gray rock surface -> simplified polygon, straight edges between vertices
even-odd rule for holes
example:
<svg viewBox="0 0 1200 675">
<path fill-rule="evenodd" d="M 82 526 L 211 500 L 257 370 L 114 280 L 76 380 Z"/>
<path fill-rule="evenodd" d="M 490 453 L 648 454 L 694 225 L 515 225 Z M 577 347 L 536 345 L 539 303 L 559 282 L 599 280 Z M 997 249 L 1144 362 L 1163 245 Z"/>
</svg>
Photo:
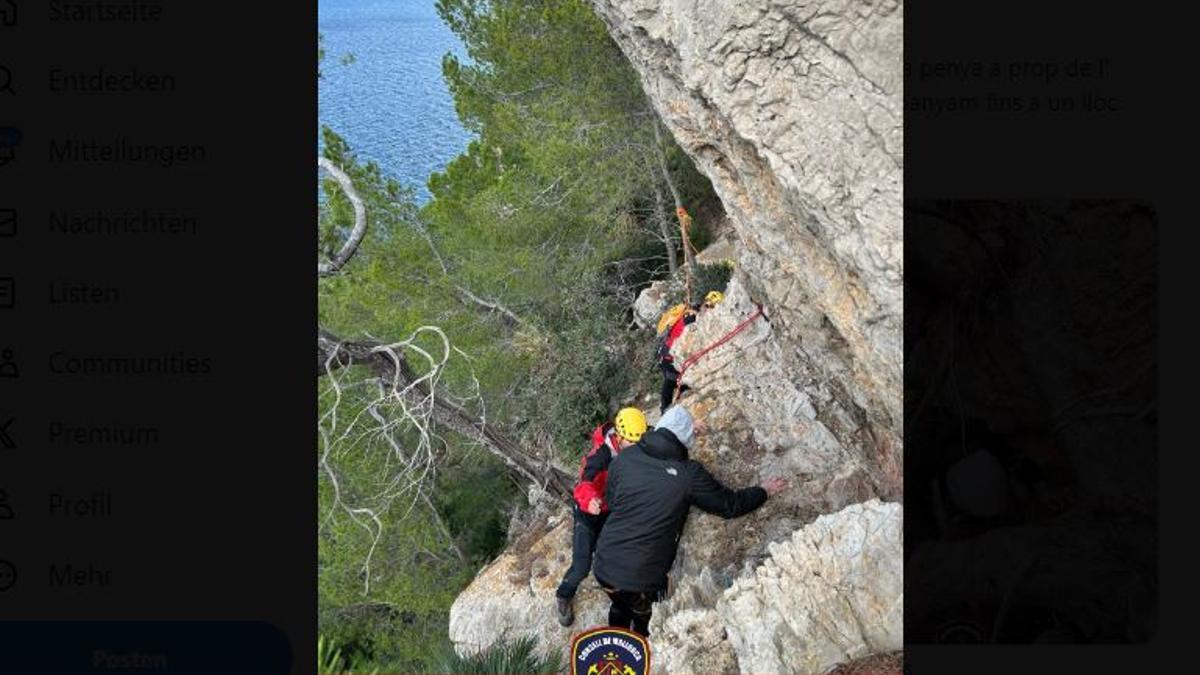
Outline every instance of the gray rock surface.
<svg viewBox="0 0 1200 675">
<path fill-rule="evenodd" d="M 642 328 L 649 328 L 652 332 L 661 314 L 669 305 L 669 284 L 665 281 L 655 281 L 640 292 L 634 304 L 633 311 L 635 322 Z"/>
<path fill-rule="evenodd" d="M 654 670 L 660 673 L 825 672 L 841 662 L 902 648 L 903 563 L 901 505 L 871 500 L 822 516 L 781 541 L 769 544 L 755 567 L 747 564 L 734 580 L 728 568 L 717 571 L 703 565 L 708 556 L 700 553 L 676 572 L 684 577 L 667 601 L 657 604 L 651 627 Z M 531 529 L 523 540 L 487 567 L 456 601 L 451 612 L 450 635 L 461 652 L 472 652 L 499 640 L 534 635 L 543 651 L 557 650 L 565 657 L 571 637 L 581 629 L 605 623 L 607 601 L 592 580 L 584 583 L 576 600 L 577 622 L 571 629 L 558 626 L 552 610 L 554 589 L 569 563 L 570 520 L 553 516 Z M 718 543 L 689 525 L 690 548 Z"/>
<path fill-rule="evenodd" d="M 880 2 L 776 0 L 749 3 L 735 0 L 591 0 L 594 7 L 638 73 L 649 96 L 677 142 L 711 180 L 741 242 L 740 270 L 747 276 L 755 295 L 771 306 L 786 344 L 816 343 L 829 348 L 807 351 L 810 357 L 838 362 L 828 368 L 869 415 L 876 435 L 898 444 L 901 428 L 902 320 L 902 3 L 890 0 Z M 803 356 L 786 352 L 789 361 Z"/>
<path fill-rule="evenodd" d="M 823 673 L 840 663 L 872 654 L 903 648 L 903 567 L 901 505 L 874 500 L 822 517 L 796 532 L 790 540 L 769 546 L 771 556 L 749 576 L 741 577 L 721 596 L 716 613 L 723 621 L 742 672 Z"/>
<path fill-rule="evenodd" d="M 901 591 L 900 506 L 875 499 L 889 492 L 897 467 L 875 453 L 869 434 L 843 390 L 822 378 L 820 370 L 800 371 L 779 368 L 785 345 L 771 321 L 760 318 L 684 371 L 683 378 L 694 388 L 680 399 L 710 430 L 699 436 L 692 454 L 731 488 L 755 484 L 772 475 L 787 476 L 793 486 L 747 517 L 727 521 L 695 510 L 688 520 L 672 575 L 675 582 L 671 597 L 656 605 L 651 631 L 655 668 L 664 672 L 821 672 L 801 670 L 900 648 L 901 622 L 899 598 Z M 533 517 L 533 524 L 458 598 L 451 611 L 450 635 L 465 652 L 517 635 L 535 635 L 544 650 L 566 649 L 572 632 L 554 623 L 553 590 L 569 563 L 570 521 L 564 511 Z M 673 347 L 680 364 L 739 325 L 756 310 L 739 279 L 733 279 L 720 306 L 702 313 Z M 577 598 L 578 628 L 604 623 L 608 601 L 590 578 Z"/>
<path fill-rule="evenodd" d="M 558 648 L 565 654 L 573 634 L 581 628 L 605 624 L 607 616 L 607 598 L 590 577 L 580 588 L 576 600 L 576 623 L 574 628 L 563 628 L 556 621 L 554 592 L 571 561 L 571 515 L 565 511 L 548 517 L 539 517 L 508 547 L 507 551 L 482 570 L 471 584 L 456 600 L 451 609 L 449 627 L 450 636 L 460 653 L 473 653 L 499 640 L 511 640 L 527 635 L 537 637 L 543 652 Z"/>
</svg>

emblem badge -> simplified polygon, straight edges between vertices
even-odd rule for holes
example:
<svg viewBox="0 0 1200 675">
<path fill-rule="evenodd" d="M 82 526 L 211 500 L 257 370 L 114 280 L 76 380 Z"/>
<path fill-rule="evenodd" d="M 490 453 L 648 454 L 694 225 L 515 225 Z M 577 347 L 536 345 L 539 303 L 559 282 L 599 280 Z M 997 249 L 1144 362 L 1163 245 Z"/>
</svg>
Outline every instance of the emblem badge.
<svg viewBox="0 0 1200 675">
<path fill-rule="evenodd" d="M 571 656 L 571 675 L 648 675 L 650 671 L 650 649 L 646 638 L 628 630 L 610 627 L 603 627 L 590 630 L 576 636 L 572 643 Z"/>
</svg>

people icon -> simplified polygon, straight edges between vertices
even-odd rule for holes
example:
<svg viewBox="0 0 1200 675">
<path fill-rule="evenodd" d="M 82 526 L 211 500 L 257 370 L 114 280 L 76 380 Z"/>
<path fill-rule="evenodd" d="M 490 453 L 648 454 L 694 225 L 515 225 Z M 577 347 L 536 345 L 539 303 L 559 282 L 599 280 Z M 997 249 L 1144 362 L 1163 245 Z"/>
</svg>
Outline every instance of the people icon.
<svg viewBox="0 0 1200 675">
<path fill-rule="evenodd" d="M 9 349 L 4 349 L 0 354 L 0 378 L 16 378 L 19 374 L 18 368 L 14 360 L 13 350 Z"/>
<path fill-rule="evenodd" d="M 9 520 L 14 518 L 15 514 L 8 502 L 8 497 L 6 491 L 0 489 L 0 520 Z"/>
</svg>

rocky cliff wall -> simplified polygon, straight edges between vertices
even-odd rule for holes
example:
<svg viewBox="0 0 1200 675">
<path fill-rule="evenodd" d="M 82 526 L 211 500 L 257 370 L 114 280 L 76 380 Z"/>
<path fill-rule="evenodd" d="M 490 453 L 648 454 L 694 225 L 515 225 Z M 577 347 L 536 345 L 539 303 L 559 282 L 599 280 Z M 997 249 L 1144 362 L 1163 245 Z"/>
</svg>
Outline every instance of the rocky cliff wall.
<svg viewBox="0 0 1200 675">
<path fill-rule="evenodd" d="M 787 345 L 811 345 L 806 354 L 788 352 L 788 361 L 816 356 L 846 388 L 880 434 L 898 442 L 901 431 L 902 324 L 902 3 L 893 1 L 803 0 L 593 0 L 593 5 L 640 76 L 645 90 L 677 142 L 710 178 L 741 242 L 740 264 L 752 293 L 773 307 L 777 327 Z"/>
<path fill-rule="evenodd" d="M 755 484 L 772 475 L 787 476 L 792 486 L 750 515 L 730 521 L 695 511 L 687 523 L 672 576 L 677 582 L 669 599 L 656 605 L 650 633 L 657 672 L 823 672 L 845 661 L 902 648 L 902 592 L 901 505 L 878 500 L 893 497 L 900 469 L 889 454 L 880 454 L 871 428 L 843 387 L 813 362 L 801 358 L 784 368 L 785 341 L 768 309 L 728 342 L 708 353 L 683 375 L 691 388 L 680 401 L 710 428 L 698 440 L 691 454 L 731 488 Z M 570 518 L 566 510 L 541 504 L 508 550 L 482 572 L 451 608 L 450 632 L 455 644 L 467 652 L 502 640 L 533 634 L 546 651 L 565 649 L 576 629 L 605 623 L 607 601 L 592 579 L 586 580 L 576 600 L 577 620 L 573 628 L 558 627 L 553 610 L 555 588 L 570 562 Z M 679 363 L 732 331 L 757 310 L 740 278 L 733 278 L 719 307 L 703 313 L 674 346 Z"/>
</svg>

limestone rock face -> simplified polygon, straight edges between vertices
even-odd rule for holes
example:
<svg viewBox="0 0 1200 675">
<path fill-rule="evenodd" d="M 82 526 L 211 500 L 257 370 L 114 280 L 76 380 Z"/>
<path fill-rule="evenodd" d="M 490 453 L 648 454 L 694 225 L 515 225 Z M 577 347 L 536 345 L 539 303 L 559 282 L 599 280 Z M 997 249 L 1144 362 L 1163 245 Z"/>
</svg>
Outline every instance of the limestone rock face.
<svg viewBox="0 0 1200 675">
<path fill-rule="evenodd" d="M 847 660 L 902 648 L 903 564 L 900 505 L 871 501 L 824 516 L 796 532 L 790 540 L 769 546 L 771 556 L 749 576 L 739 578 L 717 603 L 717 614 L 725 619 L 726 630 L 743 672 L 822 673 Z"/>
<path fill-rule="evenodd" d="M 723 338 L 730 338 L 685 368 L 681 379 L 692 387 L 678 401 L 708 426 L 690 453 L 726 485 L 736 488 L 756 484 L 771 476 L 786 476 L 792 486 L 746 517 L 727 521 L 693 509 L 680 541 L 670 598 L 656 604 L 650 628 L 656 672 L 822 672 L 849 660 L 902 648 L 901 506 L 879 500 L 899 497 L 900 468 L 896 455 L 878 441 L 866 414 L 841 382 L 813 360 L 784 358 L 788 350 L 819 349 L 816 345 L 789 344 L 771 313 L 751 319 L 757 311 L 740 278 L 734 277 L 718 307 L 703 311 L 672 348 L 679 366 Z M 570 517 L 563 509 L 538 515 L 497 560 L 484 569 L 451 609 L 450 636 L 461 651 L 475 651 L 498 640 L 533 635 L 545 651 L 566 651 L 574 631 L 605 623 L 608 602 L 591 577 L 583 583 L 576 601 L 577 622 L 571 630 L 556 625 L 553 592 L 570 562 Z"/>
<path fill-rule="evenodd" d="M 762 2 L 669 0 L 591 0 L 594 7 L 641 78 L 645 90 L 677 142 L 712 181 L 742 245 L 739 267 L 754 295 L 771 306 L 790 361 L 800 358 L 837 361 L 826 369 L 871 416 L 875 434 L 898 442 L 901 422 L 902 332 L 902 3 L 896 0 L 766 0 Z M 817 343 L 804 355 L 791 353 L 800 343 Z"/>
<path fill-rule="evenodd" d="M 668 306 L 669 299 L 668 295 L 669 285 L 666 281 L 655 281 L 640 292 L 634 304 L 633 313 L 635 320 L 640 327 L 653 330 L 661 314 Z"/>
<path fill-rule="evenodd" d="M 746 517 L 728 521 L 693 509 L 678 547 L 671 597 L 656 604 L 650 630 L 654 669 L 660 672 L 822 672 L 847 661 L 902 648 L 902 507 L 878 499 L 898 496 L 899 467 L 891 454 L 878 452 L 865 418 L 845 391 L 815 366 L 805 371 L 781 366 L 786 345 L 769 314 L 749 321 L 741 331 L 684 370 L 683 379 L 692 387 L 679 401 L 709 428 L 699 437 L 691 454 L 730 488 L 756 484 L 771 476 L 786 476 L 792 486 Z M 536 635 L 544 651 L 566 650 L 573 631 L 557 626 L 553 611 L 553 590 L 569 564 L 570 520 L 564 511 L 542 516 L 458 598 L 451 612 L 450 635 L 459 648 L 469 652 L 503 638 Z M 720 306 L 703 312 L 674 345 L 673 354 L 680 365 L 748 320 L 757 310 L 738 277 L 733 279 Z M 607 599 L 589 577 L 576 600 L 577 630 L 605 623 Z"/>
<path fill-rule="evenodd" d="M 606 624 L 608 599 L 590 577 L 579 589 L 575 602 L 576 622 L 572 628 L 564 628 L 558 624 L 555 609 L 555 591 L 571 561 L 572 517 L 565 511 L 534 523 L 509 546 L 508 550 L 480 572 L 472 583 L 456 600 L 451 609 L 449 630 L 451 638 L 461 653 L 472 653 L 500 640 L 511 640 L 524 636 L 536 636 L 543 651 L 558 649 L 565 654 L 572 637 L 580 628 Z"/>
<path fill-rule="evenodd" d="M 769 544 L 753 570 L 747 565 L 735 580 L 729 568 L 716 572 L 701 563 L 709 557 L 701 554 L 674 572 L 684 577 L 667 601 L 656 604 L 651 629 L 654 670 L 659 673 L 824 672 L 842 662 L 902 648 L 903 565 L 901 505 L 873 500 L 821 516 L 780 542 Z M 460 651 L 473 652 L 499 640 L 534 635 L 543 651 L 558 651 L 565 657 L 571 637 L 582 629 L 606 623 L 607 599 L 590 579 L 582 585 L 576 600 L 576 626 L 562 629 L 553 616 L 553 592 L 569 562 L 570 519 L 552 516 L 486 568 L 452 606 L 450 634 Z M 689 525 L 689 537 L 693 547 L 708 539 Z"/>
</svg>

